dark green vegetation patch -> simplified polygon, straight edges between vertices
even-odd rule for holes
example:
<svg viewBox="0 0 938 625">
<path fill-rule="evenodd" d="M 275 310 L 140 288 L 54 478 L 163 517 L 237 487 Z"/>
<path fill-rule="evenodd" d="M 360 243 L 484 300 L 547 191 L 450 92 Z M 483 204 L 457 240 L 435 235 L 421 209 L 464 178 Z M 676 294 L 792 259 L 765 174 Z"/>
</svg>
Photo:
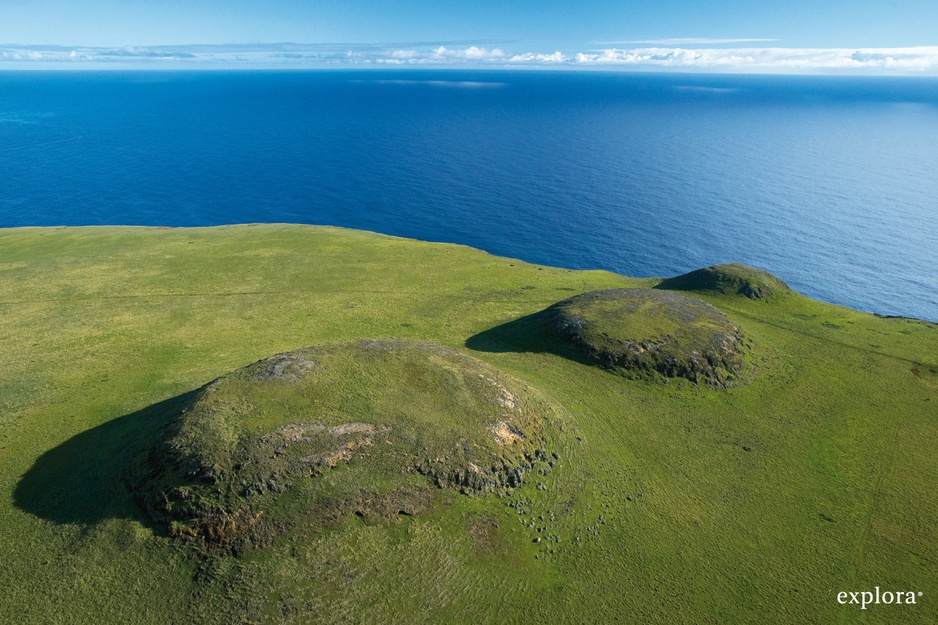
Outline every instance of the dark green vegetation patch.
<svg viewBox="0 0 938 625">
<path fill-rule="evenodd" d="M 265 545 L 276 536 L 297 526 L 324 528 L 353 513 L 372 519 L 394 520 L 400 514 L 417 514 L 431 505 L 436 488 L 456 488 L 467 494 L 506 492 L 522 483 L 525 473 L 541 462 L 548 463 L 543 420 L 553 411 L 523 385 L 482 362 L 436 344 L 396 340 L 365 340 L 313 347 L 273 356 L 217 379 L 195 392 L 171 419 L 161 440 L 138 459 L 130 482 L 136 497 L 154 520 L 169 527 L 169 534 L 226 546 Z"/>
<path fill-rule="evenodd" d="M 656 288 L 660 289 L 682 291 L 694 291 L 741 295 L 754 300 L 792 292 L 785 282 L 767 272 L 742 264 L 732 263 L 712 266 L 700 269 L 678 276 L 663 280 Z"/>
<path fill-rule="evenodd" d="M 562 338 L 575 346 L 586 359 L 630 377 L 664 376 L 668 378 L 684 378 L 700 384 L 718 387 L 732 387 L 746 381 L 746 351 L 748 343 L 737 326 L 731 323 L 724 314 L 705 302 L 676 293 L 643 289 L 613 289 L 586 293 L 563 301 L 548 309 L 554 328 Z"/>
</svg>

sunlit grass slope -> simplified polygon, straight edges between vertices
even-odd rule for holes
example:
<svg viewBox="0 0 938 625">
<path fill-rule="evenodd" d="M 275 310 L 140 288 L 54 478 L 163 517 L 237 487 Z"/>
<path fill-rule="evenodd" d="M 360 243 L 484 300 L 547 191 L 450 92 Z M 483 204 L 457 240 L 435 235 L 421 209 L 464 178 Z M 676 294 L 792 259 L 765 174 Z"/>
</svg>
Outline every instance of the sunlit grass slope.
<svg viewBox="0 0 938 625">
<path fill-rule="evenodd" d="M 731 274 L 661 284 L 713 305 L 752 343 L 746 356 L 755 373 L 745 387 L 715 388 L 681 379 L 629 379 L 577 357 L 546 331 L 543 312 L 558 301 L 593 290 L 654 287 L 660 281 L 536 266 L 458 246 L 431 244 L 333 228 L 271 225 L 196 229 L 87 228 L 0 230 L 0 609 L 0 622 L 33 623 L 441 622 L 824 623 L 934 623 L 938 615 L 938 326 L 913 320 L 885 319 L 804 298 L 738 266 L 729 267 L 772 287 L 755 298 Z M 339 463 L 318 477 L 343 494 L 352 471 L 379 493 L 405 487 L 433 494 L 403 514 L 338 514 L 328 523 L 289 523 L 302 497 L 273 504 L 280 523 L 255 543 L 212 544 L 161 521 L 141 503 L 141 452 L 171 440 L 175 421 L 208 383 L 270 356 L 311 346 L 352 345 L 363 339 L 404 339 L 407 345 L 434 344 L 473 371 L 502 375 L 554 410 L 542 433 L 551 464 L 532 466 L 519 487 L 487 492 L 451 487 L 419 472 L 367 474 L 367 464 Z M 321 427 L 362 436 L 416 420 L 431 400 L 419 391 L 389 395 L 402 409 L 373 400 L 353 420 L 334 413 Z M 836 593 L 874 589 L 921 592 L 916 605 L 840 606 Z M 243 413 L 279 435 L 300 421 L 276 392 L 261 411 Z M 371 405 L 380 406 L 385 421 L 364 419 Z"/>
</svg>

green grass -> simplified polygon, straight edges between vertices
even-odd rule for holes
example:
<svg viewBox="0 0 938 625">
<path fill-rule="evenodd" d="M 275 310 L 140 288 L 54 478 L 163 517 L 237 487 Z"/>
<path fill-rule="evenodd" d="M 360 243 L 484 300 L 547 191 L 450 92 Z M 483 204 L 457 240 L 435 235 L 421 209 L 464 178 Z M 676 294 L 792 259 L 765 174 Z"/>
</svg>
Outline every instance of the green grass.
<svg viewBox="0 0 938 625">
<path fill-rule="evenodd" d="M 550 622 L 931 623 L 938 619 L 938 462 L 938 326 L 914 320 L 885 319 L 791 295 L 755 299 L 717 290 L 694 289 L 751 339 L 758 375 L 744 388 L 718 389 L 626 379 L 566 356 L 544 332 L 540 311 L 572 295 L 601 289 L 651 287 L 660 281 L 535 266 L 465 248 L 328 228 L 271 225 L 169 230 L 126 228 L 0 230 L 0 554 L 0 622 L 45 623 L 416 622 Z M 485 362 L 562 408 L 565 415 L 550 436 L 560 459 L 552 470 L 506 495 L 466 496 L 451 488 L 434 491 L 434 506 L 391 523 L 353 515 L 323 529 L 293 528 L 260 547 L 209 555 L 192 542 L 171 537 L 137 505 L 127 485 L 133 451 L 160 440 L 164 417 L 192 398 L 188 394 L 220 376 L 277 353 L 363 337 L 433 341 Z M 915 606 L 840 606 L 835 593 L 875 588 L 924 592 Z"/>
</svg>

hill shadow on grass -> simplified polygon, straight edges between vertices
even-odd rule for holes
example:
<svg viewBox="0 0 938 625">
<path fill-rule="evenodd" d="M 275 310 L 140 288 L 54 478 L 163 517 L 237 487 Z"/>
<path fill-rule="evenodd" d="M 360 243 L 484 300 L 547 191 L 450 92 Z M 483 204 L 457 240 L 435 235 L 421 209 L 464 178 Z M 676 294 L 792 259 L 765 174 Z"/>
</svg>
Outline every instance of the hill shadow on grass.
<svg viewBox="0 0 938 625">
<path fill-rule="evenodd" d="M 59 524 L 72 524 L 91 526 L 107 519 L 116 518 L 134 519 L 154 529 L 148 517 L 135 503 L 125 483 L 125 476 L 135 455 L 142 449 L 151 446 L 182 406 L 190 402 L 193 391 L 166 400 L 108 422 L 79 434 L 43 454 L 21 478 L 14 490 L 14 503 L 20 509 L 35 516 Z"/>
<path fill-rule="evenodd" d="M 582 364 L 595 365 L 579 349 L 567 342 L 562 340 L 556 329 L 556 322 L 553 309 L 549 308 L 491 328 L 475 335 L 466 340 L 465 347 L 477 351 L 495 353 L 551 353 Z"/>
</svg>

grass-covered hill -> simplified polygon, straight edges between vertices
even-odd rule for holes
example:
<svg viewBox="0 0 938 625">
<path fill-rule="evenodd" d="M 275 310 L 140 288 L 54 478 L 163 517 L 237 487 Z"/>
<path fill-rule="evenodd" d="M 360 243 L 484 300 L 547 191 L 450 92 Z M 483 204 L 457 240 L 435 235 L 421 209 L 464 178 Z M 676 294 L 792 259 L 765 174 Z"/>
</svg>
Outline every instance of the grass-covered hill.
<svg viewBox="0 0 938 625">
<path fill-rule="evenodd" d="M 736 386 L 747 381 L 747 344 L 738 327 L 721 312 L 708 303 L 667 290 L 639 289 L 611 289 L 585 293 L 555 304 L 546 313 L 553 321 L 553 329 L 560 339 L 571 344 L 588 363 L 594 363 L 630 377 L 648 377 L 684 378 L 698 384 L 719 387 Z"/>
<path fill-rule="evenodd" d="M 1 230 L 0 239 L 0 623 L 439 623 L 443 622 L 814 623 L 935 623 L 938 612 L 938 326 L 921 321 L 881 318 L 801 297 L 773 276 L 739 265 L 721 265 L 664 281 L 536 266 L 455 245 L 431 244 L 341 229 L 274 225 L 196 229 L 95 228 Z M 916 605 L 840 605 L 837 593 L 916 592 Z"/>
<path fill-rule="evenodd" d="M 185 538 L 217 554 L 269 547 L 280 536 L 295 531 L 314 532 L 342 523 L 351 514 L 394 522 L 398 514 L 413 515 L 431 507 L 437 489 L 456 488 L 465 494 L 511 493 L 534 469 L 545 475 L 551 466 L 546 431 L 558 411 L 528 389 L 480 361 L 448 348 L 424 342 L 368 339 L 359 342 L 331 344 L 280 354 L 219 378 L 156 417 L 167 424 L 154 444 L 137 452 L 127 486 L 153 521 L 166 527 L 171 536 Z"/>
</svg>

